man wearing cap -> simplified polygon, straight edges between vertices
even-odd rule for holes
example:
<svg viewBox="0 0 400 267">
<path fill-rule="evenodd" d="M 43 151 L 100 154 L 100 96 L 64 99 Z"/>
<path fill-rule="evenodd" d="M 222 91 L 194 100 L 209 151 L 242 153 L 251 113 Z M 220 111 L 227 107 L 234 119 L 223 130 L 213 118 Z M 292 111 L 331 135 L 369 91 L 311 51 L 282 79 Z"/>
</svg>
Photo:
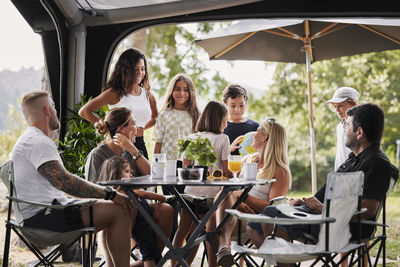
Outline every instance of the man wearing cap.
<svg viewBox="0 0 400 267">
<path fill-rule="evenodd" d="M 337 141 L 337 149 L 335 161 L 334 170 L 336 170 L 348 157 L 351 152 L 349 148 L 345 146 L 344 122 L 347 118 L 346 111 L 350 108 L 356 106 L 359 100 L 359 93 L 354 89 L 350 87 L 341 87 L 336 90 L 332 98 L 326 102 L 330 104 L 334 109 L 338 116 L 341 121 L 336 127 Z"/>
</svg>

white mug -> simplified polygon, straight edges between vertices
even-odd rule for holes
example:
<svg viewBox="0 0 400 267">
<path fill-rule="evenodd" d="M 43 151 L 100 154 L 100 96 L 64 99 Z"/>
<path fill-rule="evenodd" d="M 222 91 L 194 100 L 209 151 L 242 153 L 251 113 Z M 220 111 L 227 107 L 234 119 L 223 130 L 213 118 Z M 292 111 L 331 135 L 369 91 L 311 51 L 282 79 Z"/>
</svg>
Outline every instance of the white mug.
<svg viewBox="0 0 400 267">
<path fill-rule="evenodd" d="M 255 180 L 257 175 L 257 171 L 258 164 L 256 163 L 244 163 L 243 166 L 243 175 L 244 179 L 249 180 Z"/>
<path fill-rule="evenodd" d="M 177 162 L 176 160 L 167 160 L 166 165 L 166 176 L 169 177 L 174 177 L 176 176 Z"/>
<path fill-rule="evenodd" d="M 165 162 L 152 162 L 151 165 L 151 174 L 152 178 L 163 178 L 164 176 L 164 168 Z"/>
<path fill-rule="evenodd" d="M 166 154 L 164 153 L 159 154 L 155 153 L 157 154 L 153 154 L 153 162 L 166 162 Z"/>
</svg>

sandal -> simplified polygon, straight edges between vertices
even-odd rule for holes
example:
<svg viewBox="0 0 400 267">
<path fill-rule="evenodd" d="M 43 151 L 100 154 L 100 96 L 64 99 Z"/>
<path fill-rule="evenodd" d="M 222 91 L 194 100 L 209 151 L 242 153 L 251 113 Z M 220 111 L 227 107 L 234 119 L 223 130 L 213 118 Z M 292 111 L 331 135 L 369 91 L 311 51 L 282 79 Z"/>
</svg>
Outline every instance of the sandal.
<svg viewBox="0 0 400 267">
<path fill-rule="evenodd" d="M 234 261 L 230 248 L 226 246 L 223 246 L 219 248 L 217 255 L 217 261 L 218 265 L 225 267 L 228 267 L 234 265 Z"/>
</svg>

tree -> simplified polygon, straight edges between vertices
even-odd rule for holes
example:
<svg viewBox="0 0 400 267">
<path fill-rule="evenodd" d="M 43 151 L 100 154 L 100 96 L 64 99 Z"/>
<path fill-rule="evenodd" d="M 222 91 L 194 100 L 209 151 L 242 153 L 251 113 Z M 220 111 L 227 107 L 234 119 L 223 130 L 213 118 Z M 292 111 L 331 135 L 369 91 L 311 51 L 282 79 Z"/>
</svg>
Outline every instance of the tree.
<svg viewBox="0 0 400 267">
<path fill-rule="evenodd" d="M 324 101 L 331 98 L 334 90 L 342 86 L 348 86 L 356 88 L 361 94 L 360 103 L 372 102 L 378 105 L 385 111 L 385 129 L 383 137 L 383 148 L 393 162 L 396 148 L 395 142 L 399 137 L 398 130 L 400 126 L 399 113 L 400 105 L 399 101 L 400 87 L 398 71 L 400 67 L 400 51 L 389 51 L 387 52 L 373 53 L 317 62 L 312 65 L 313 103 L 317 153 L 317 169 L 318 185 L 322 184 L 328 172 L 333 170 L 333 163 L 336 151 L 336 140 L 335 127 L 338 122 L 337 116 Z M 289 151 L 289 156 L 293 178 L 293 184 L 292 189 L 309 189 L 310 179 L 309 133 L 308 118 L 306 73 L 304 65 L 279 63 L 275 71 L 273 84 L 260 100 L 250 101 L 249 106 L 255 113 L 258 120 L 262 119 L 267 116 L 276 118 L 285 126 L 288 135 Z"/>
<path fill-rule="evenodd" d="M 207 96 L 212 98 L 220 93 L 227 83 L 219 73 L 211 73 L 203 61 L 199 60 L 198 55 L 205 52 L 201 48 L 194 43 L 196 35 L 204 34 L 209 32 L 218 24 L 201 23 L 189 26 L 177 25 L 168 25 L 153 27 L 149 29 L 147 48 L 148 61 L 150 62 L 151 77 L 154 85 L 154 89 L 159 96 L 163 96 L 170 79 L 175 75 L 181 72 L 188 74 L 192 79 L 197 89 L 199 95 L 203 97 Z"/>
</svg>

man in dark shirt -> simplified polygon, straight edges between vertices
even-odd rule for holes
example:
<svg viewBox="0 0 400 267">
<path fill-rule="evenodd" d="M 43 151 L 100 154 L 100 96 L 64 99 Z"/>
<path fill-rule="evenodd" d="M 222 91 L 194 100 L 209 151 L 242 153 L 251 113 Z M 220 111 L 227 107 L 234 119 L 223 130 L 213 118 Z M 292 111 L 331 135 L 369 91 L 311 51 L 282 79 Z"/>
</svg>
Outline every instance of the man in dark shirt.
<svg viewBox="0 0 400 267">
<path fill-rule="evenodd" d="M 378 106 L 371 104 L 366 104 L 352 108 L 347 111 L 348 118 L 345 122 L 345 126 L 346 146 L 352 150 L 348 158 L 337 170 L 337 172 L 343 172 L 364 171 L 364 188 L 361 206 L 368 209 L 362 215 L 362 219 L 375 219 L 380 202 L 383 200 L 388 189 L 391 178 L 398 179 L 399 172 L 390 162 L 385 154 L 379 148 L 384 126 L 384 115 L 382 110 Z M 313 197 L 298 199 L 290 199 L 290 205 L 297 206 L 303 211 L 318 213 L 322 212 L 326 184 Z M 319 231 L 319 225 L 295 225 L 285 226 L 281 225 L 278 230 L 277 235 L 286 239 L 297 239 L 304 233 L 308 233 L 317 238 Z M 272 231 L 272 226 L 267 224 L 263 225 L 252 223 L 248 223 L 248 234 L 258 247 L 261 245 L 265 237 L 270 235 Z M 279 213 L 273 205 L 265 208 L 262 213 L 271 217 L 288 217 Z M 366 237 L 370 235 L 375 227 L 367 225 L 362 227 L 362 237 Z M 350 225 L 351 232 L 354 236 L 357 232 L 354 225 Z"/>
</svg>

